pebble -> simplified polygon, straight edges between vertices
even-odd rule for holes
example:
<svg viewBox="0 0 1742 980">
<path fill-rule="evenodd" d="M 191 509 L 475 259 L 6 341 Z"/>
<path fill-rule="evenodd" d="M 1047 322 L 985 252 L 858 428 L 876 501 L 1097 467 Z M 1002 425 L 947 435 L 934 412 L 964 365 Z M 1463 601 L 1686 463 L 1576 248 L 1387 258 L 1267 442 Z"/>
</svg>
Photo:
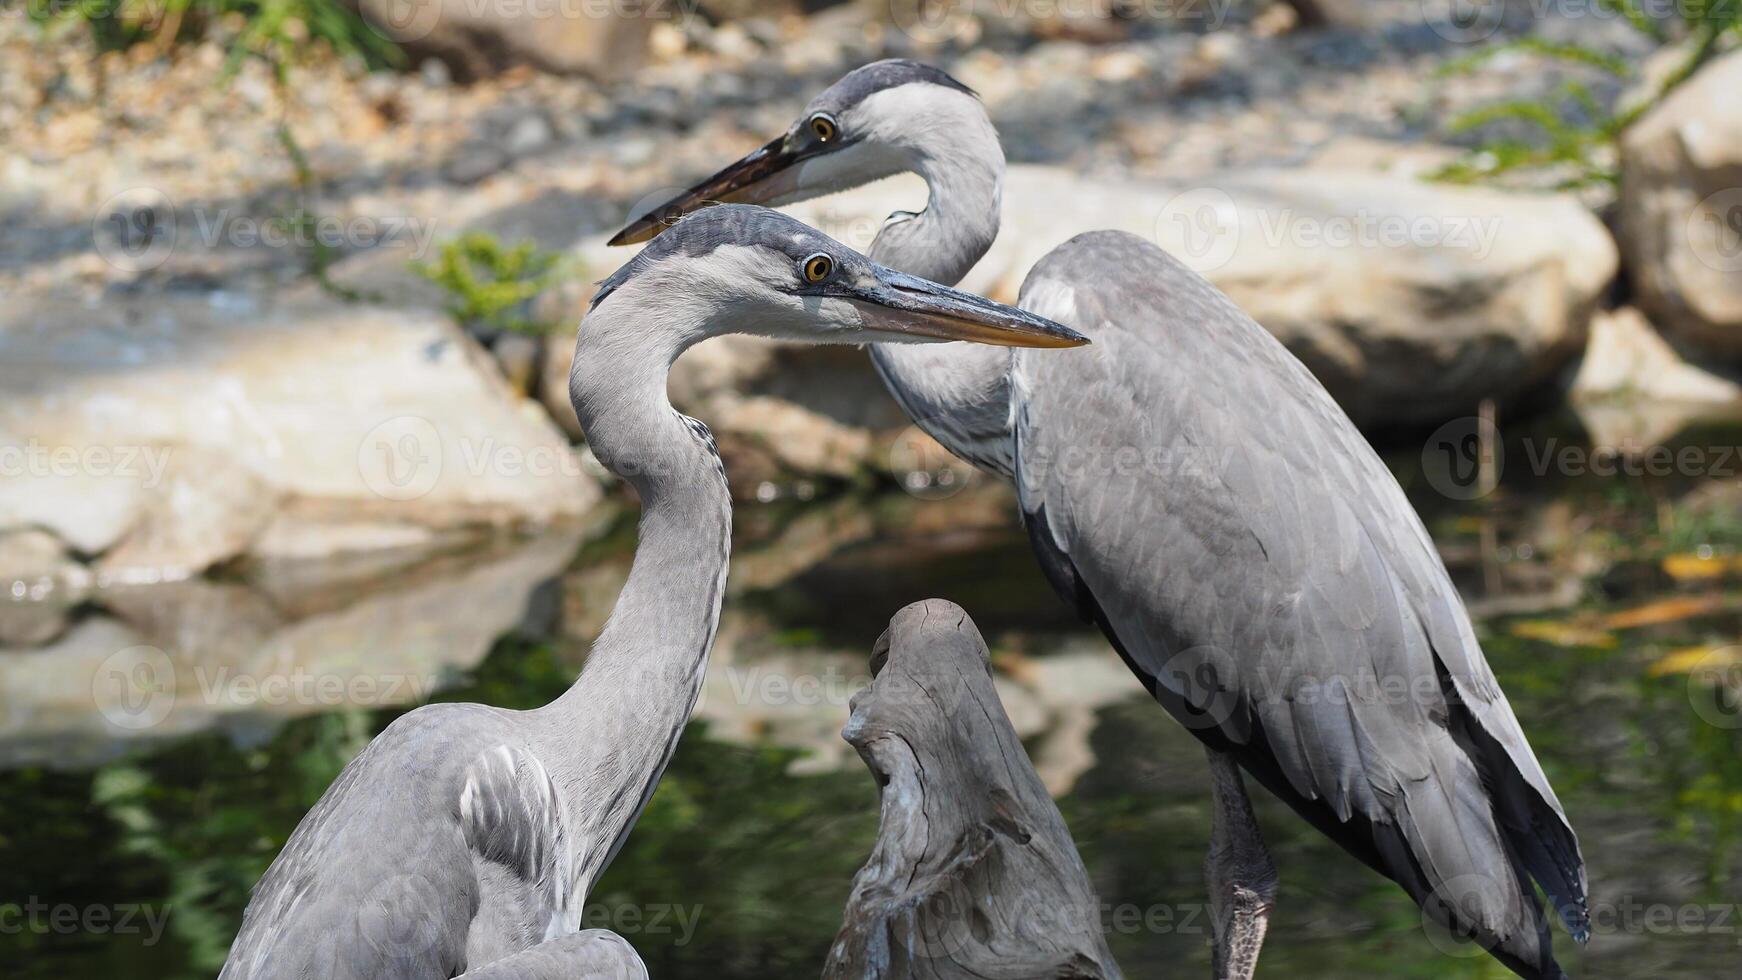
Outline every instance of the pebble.
<svg viewBox="0 0 1742 980">
<path fill-rule="evenodd" d="M 464 185 L 474 184 L 504 169 L 510 161 L 508 153 L 496 143 L 482 140 L 474 140 L 463 144 L 442 164 L 441 173 L 444 178 L 453 183 Z"/>
<path fill-rule="evenodd" d="M 502 141 L 505 151 L 511 156 L 517 157 L 532 153 L 545 147 L 554 140 L 554 132 L 550 121 L 539 110 L 527 110 L 518 114 L 508 127 Z"/>
<path fill-rule="evenodd" d="M 288 122 L 322 182 L 323 205 L 336 212 L 440 216 L 444 226 L 466 227 L 553 189 L 599 203 L 599 215 L 616 214 L 651 187 L 687 180 L 720 164 L 722 144 L 739 150 L 785 127 L 822 84 L 866 60 L 906 54 L 946 67 L 980 92 L 1001 131 L 1008 158 L 1137 173 L 1183 174 L 1297 158 L 1326 139 L 1353 134 L 1404 140 L 1433 138 L 1437 123 L 1473 105 L 1550 90 L 1566 77 L 1540 67 L 1463 79 L 1455 89 L 1433 80 L 1434 68 L 1465 52 L 1433 41 L 1401 20 L 1365 33 L 1298 30 L 1286 5 L 1272 3 L 1244 24 L 1237 18 L 1210 35 L 1145 23 L 1115 43 L 1087 43 L 1067 32 L 1044 39 L 1006 25 L 993 28 L 988 44 L 923 47 L 859 4 L 839 4 L 807 18 L 763 16 L 711 26 L 700 16 L 652 30 L 653 61 L 634 78 L 606 83 L 523 71 L 458 87 L 444 63 L 427 57 L 412 72 L 366 71 L 312 46 L 295 70 Z M 279 95 L 266 64 L 250 59 L 233 81 L 215 84 L 241 19 L 226 15 L 209 40 L 177 46 L 164 57 L 144 46 L 99 54 L 77 33 L 46 46 L 24 18 L 0 18 L 0 122 L 8 151 L 0 160 L 31 172 L 0 184 L 16 220 L 7 223 L 7 254 L 66 254 L 53 238 L 67 208 L 89 212 L 127 186 L 155 186 L 182 205 L 271 199 L 281 205 L 290 170 L 278 137 Z M 59 261 L 22 268 L 0 263 L 0 289 L 80 278 L 95 270 Z M 225 265 L 227 277 L 265 274 Z"/>
</svg>

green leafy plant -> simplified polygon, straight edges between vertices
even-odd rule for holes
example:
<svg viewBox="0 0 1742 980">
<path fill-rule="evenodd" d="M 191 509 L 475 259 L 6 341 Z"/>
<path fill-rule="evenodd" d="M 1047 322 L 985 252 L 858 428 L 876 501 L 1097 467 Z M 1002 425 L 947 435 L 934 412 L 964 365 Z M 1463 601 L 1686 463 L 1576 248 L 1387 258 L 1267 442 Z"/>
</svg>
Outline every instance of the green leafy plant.
<svg viewBox="0 0 1742 980">
<path fill-rule="evenodd" d="M 1647 15 L 1636 0 L 1596 0 L 1599 7 L 1619 17 L 1659 46 L 1687 43 L 1689 54 L 1645 96 L 1625 106 L 1605 107 L 1584 80 L 1566 80 L 1543 98 L 1510 100 L 1483 106 L 1454 117 L 1445 128 L 1452 134 L 1476 133 L 1507 122 L 1530 134 L 1487 139 L 1433 175 L 1440 180 L 1469 183 L 1519 171 L 1554 169 L 1560 176 L 1556 186 L 1565 189 L 1618 182 L 1614 149 L 1624 130 L 1736 38 L 1742 37 L 1742 5 L 1722 0 L 1689 0 L 1675 6 L 1677 20 L 1658 20 Z M 1580 44 L 1550 42 L 1536 37 L 1525 37 L 1496 44 L 1446 64 L 1440 71 L 1442 77 L 1464 76 L 1476 72 L 1502 55 L 1521 54 L 1616 79 L 1634 79 L 1636 69 L 1626 60 Z"/>
<path fill-rule="evenodd" d="M 29 4 L 30 15 L 52 40 L 80 28 L 88 31 L 99 50 L 122 50 L 145 42 L 163 50 L 180 41 L 202 40 L 226 32 L 229 37 L 224 77 L 232 75 L 247 56 L 259 56 L 276 65 L 293 62 L 314 43 L 327 45 L 338 56 L 358 59 L 371 67 L 401 67 L 406 60 L 398 47 L 372 28 L 352 8 L 337 0 L 79 0 L 65 5 Z"/>
<path fill-rule="evenodd" d="M 442 245 L 437 261 L 411 263 L 412 270 L 449 293 L 448 311 L 463 324 L 487 329 L 534 334 L 549 333 L 555 325 L 534 320 L 523 314 L 529 300 L 568 274 L 560 255 L 539 250 L 534 242 L 526 241 L 509 248 L 488 233 L 470 232 Z"/>
</svg>

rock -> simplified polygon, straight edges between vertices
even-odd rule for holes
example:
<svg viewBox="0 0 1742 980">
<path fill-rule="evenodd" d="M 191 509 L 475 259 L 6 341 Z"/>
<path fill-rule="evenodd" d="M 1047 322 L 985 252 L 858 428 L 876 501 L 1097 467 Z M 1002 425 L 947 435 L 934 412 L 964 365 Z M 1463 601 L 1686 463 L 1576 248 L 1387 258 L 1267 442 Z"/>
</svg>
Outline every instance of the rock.
<svg viewBox="0 0 1742 980">
<path fill-rule="evenodd" d="M 568 383 L 575 347 L 575 338 L 563 331 L 544 336 L 545 348 L 541 357 L 541 372 L 538 388 L 538 399 L 559 427 L 573 439 L 581 439 L 583 434 L 569 395 Z"/>
<path fill-rule="evenodd" d="M 555 131 L 550 121 L 541 111 L 527 111 L 514 114 L 513 118 L 505 121 L 502 143 L 506 151 L 513 157 L 523 156 L 545 148 L 555 139 Z"/>
<path fill-rule="evenodd" d="M 1742 384 L 1710 373 L 1684 361 L 1637 309 L 1627 308 L 1599 314 L 1592 322 L 1590 341 L 1571 388 L 1570 399 L 1596 445 L 1659 445 L 1698 421 L 1742 418 Z"/>
<path fill-rule="evenodd" d="M 442 165 L 441 170 L 443 178 L 453 183 L 464 185 L 474 184 L 501 171 L 509 162 L 509 156 L 502 147 L 494 143 L 481 140 L 472 140 L 462 144 L 455 151 Z"/>
<path fill-rule="evenodd" d="M 761 396 L 741 399 L 720 414 L 719 430 L 762 450 L 785 468 L 800 474 L 850 479 L 869 465 L 876 445 L 872 435 L 864 429 L 843 425 L 816 412 L 783 399 Z"/>
<path fill-rule="evenodd" d="M 246 553 L 275 512 L 298 507 L 316 520 L 372 520 L 434 528 L 578 519 L 601 494 L 561 434 L 539 413 L 530 415 L 476 348 L 439 314 L 406 313 L 309 297 L 272 301 L 218 294 L 206 299 L 163 296 L 107 299 L 98 307 L 45 299 L 16 303 L 0 321 L 0 432 L 17 457 L 0 480 L 0 530 L 39 527 L 96 559 L 103 573 L 128 579 L 185 576 Z"/>
<path fill-rule="evenodd" d="M 77 562 L 70 557 L 61 541 L 53 535 L 39 529 L 21 528 L 0 533 L 0 600 L 40 599 L 48 589 L 71 586 L 77 595 L 82 595 L 86 577 Z"/>
<path fill-rule="evenodd" d="M 1637 309 L 1626 308 L 1600 313 L 1592 322 L 1590 341 L 1570 392 L 1575 401 L 1625 398 L 1689 403 L 1724 404 L 1742 399 L 1742 385 L 1689 364 L 1680 357 Z"/>
<path fill-rule="evenodd" d="M 254 472 L 233 460 L 228 453 L 199 445 L 179 445 L 171 451 L 161 479 L 144 488 L 136 517 L 128 534 L 102 556 L 97 566 L 102 580 L 113 583 L 141 577 L 147 582 L 190 576 L 244 551 L 258 532 L 268 523 L 277 507 L 277 492 Z"/>
<path fill-rule="evenodd" d="M 1345 136 L 1334 139 L 1316 150 L 1305 166 L 1312 169 L 1336 173 L 1373 171 L 1399 177 L 1420 180 L 1431 180 L 1431 175 L 1459 159 L 1464 152 L 1457 148 L 1440 144 L 1417 142 L 1406 143 L 1355 136 Z"/>
<path fill-rule="evenodd" d="M 1712 61 L 1626 130 L 1621 141 L 1620 241 L 1641 308 L 1672 340 L 1742 365 L 1742 104 L 1735 96 L 1742 88 L 1742 50 Z"/>
<path fill-rule="evenodd" d="M 1615 246 L 1602 224 L 1571 197 L 1438 185 L 1355 167 L 1235 172 L 1194 182 L 1090 180 L 1062 168 L 1016 165 L 1006 175 L 1002 232 L 989 253 L 963 281 L 962 288 L 1012 302 L 1028 270 L 1047 252 L 1080 232 L 1104 228 L 1125 230 L 1158 244 L 1208 277 L 1301 357 L 1359 424 L 1432 423 L 1464 414 L 1481 398 L 1521 396 L 1549 378 L 1582 348 L 1590 316 L 1616 271 Z M 784 209 L 856 249 L 867 249 L 887 213 L 924 207 L 926 189 L 910 175 Z M 580 246 L 590 274 L 605 275 L 629 257 L 598 238 Z"/>
<path fill-rule="evenodd" d="M 609 5 L 574 5 L 557 3 L 479 4 L 463 0 L 444 0 L 408 5 L 398 0 L 356 0 L 357 8 L 372 27 L 407 50 L 414 60 L 434 57 L 448 66 L 459 81 L 474 81 L 522 64 L 558 74 L 582 74 L 603 80 L 623 76 L 644 62 L 656 7 L 649 6 L 642 17 Z M 667 18 L 682 15 L 675 6 L 661 9 Z"/>
<path fill-rule="evenodd" d="M 524 396 L 533 396 L 540 378 L 539 360 L 545 345 L 540 337 L 522 333 L 506 332 L 497 337 L 491 346 L 491 352 L 509 385 L 518 393 Z"/>
<path fill-rule="evenodd" d="M 269 597 L 246 582 L 198 580 L 149 587 L 113 589 L 103 597 L 104 610 L 87 617 L 46 645 L 31 649 L 0 649 L 0 769 L 29 764 L 84 769 L 125 752 L 139 743 L 217 728 L 267 727 L 287 718 L 351 707 L 375 708 L 419 703 L 481 662 L 503 634 L 519 626 L 535 593 L 568 565 L 580 543 L 578 531 L 563 528 L 537 538 L 421 564 L 411 573 L 322 589 L 308 583 Z"/>
<path fill-rule="evenodd" d="M 61 541 L 54 536 L 38 529 L 20 529 L 0 534 L 0 646 L 33 646 L 47 642 L 64 629 L 66 612 L 88 595 L 92 577 L 66 550 Z"/>
</svg>

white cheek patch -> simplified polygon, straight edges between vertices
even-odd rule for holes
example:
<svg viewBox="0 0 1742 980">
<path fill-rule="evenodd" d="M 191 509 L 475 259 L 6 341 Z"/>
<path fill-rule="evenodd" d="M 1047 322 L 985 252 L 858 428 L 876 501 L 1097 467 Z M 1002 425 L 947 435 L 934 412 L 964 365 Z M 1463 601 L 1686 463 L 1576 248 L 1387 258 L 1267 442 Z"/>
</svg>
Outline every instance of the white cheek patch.
<svg viewBox="0 0 1742 980">
<path fill-rule="evenodd" d="M 847 300 L 836 297 L 822 297 L 819 307 L 819 312 L 824 321 L 836 329 L 847 330 L 860 330 L 865 328 L 864 316 L 859 306 Z"/>
<path fill-rule="evenodd" d="M 814 295 L 796 296 L 795 318 L 787 329 L 820 341 L 859 342 L 863 339 L 858 337 L 866 328 L 862 312 L 854 303 L 837 297 Z"/>
</svg>

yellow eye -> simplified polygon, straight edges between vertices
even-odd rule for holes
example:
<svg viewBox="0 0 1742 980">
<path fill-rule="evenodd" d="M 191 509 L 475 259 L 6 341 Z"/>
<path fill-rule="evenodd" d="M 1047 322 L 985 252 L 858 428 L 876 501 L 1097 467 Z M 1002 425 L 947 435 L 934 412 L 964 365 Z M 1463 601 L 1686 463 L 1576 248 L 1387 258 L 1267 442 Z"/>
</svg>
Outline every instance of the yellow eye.
<svg viewBox="0 0 1742 980">
<path fill-rule="evenodd" d="M 804 261 L 803 270 L 805 278 L 810 282 L 815 283 L 820 282 L 827 278 L 832 271 L 833 263 L 830 257 L 820 252 L 811 256 Z"/>
<path fill-rule="evenodd" d="M 831 118 L 823 114 L 819 114 L 812 117 L 809 121 L 809 125 L 813 133 L 820 142 L 828 142 L 837 136 L 837 126 Z"/>
</svg>

